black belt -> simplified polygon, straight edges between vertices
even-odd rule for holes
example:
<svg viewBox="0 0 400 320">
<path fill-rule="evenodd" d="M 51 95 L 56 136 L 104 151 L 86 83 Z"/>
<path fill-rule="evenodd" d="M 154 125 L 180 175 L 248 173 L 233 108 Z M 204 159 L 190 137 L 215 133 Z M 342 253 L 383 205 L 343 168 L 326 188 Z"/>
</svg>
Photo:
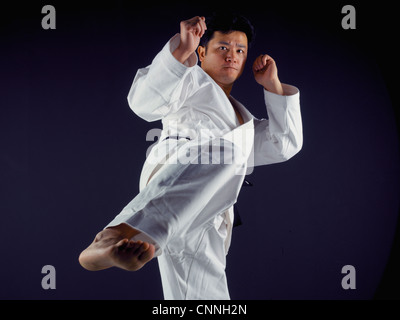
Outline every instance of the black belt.
<svg viewBox="0 0 400 320">
<path fill-rule="evenodd" d="M 233 227 L 236 227 L 242 225 L 242 221 L 240 216 L 239 211 L 237 207 L 237 204 L 234 204 L 234 216 Z M 253 184 L 247 180 L 245 178 L 242 185 L 242 186 L 249 187 L 253 186 Z"/>
<path fill-rule="evenodd" d="M 167 136 L 167 137 L 162 140 L 164 141 L 170 139 L 175 139 L 177 140 L 182 139 L 186 139 L 190 141 L 191 139 L 190 137 L 186 137 L 174 136 Z"/>
</svg>

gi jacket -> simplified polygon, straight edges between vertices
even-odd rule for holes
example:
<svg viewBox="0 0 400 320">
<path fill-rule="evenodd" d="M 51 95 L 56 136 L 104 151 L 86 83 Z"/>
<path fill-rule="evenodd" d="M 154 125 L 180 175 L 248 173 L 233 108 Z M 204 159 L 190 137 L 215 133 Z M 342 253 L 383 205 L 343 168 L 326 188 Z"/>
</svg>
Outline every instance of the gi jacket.
<svg viewBox="0 0 400 320">
<path fill-rule="evenodd" d="M 212 78 L 199 67 L 196 54 L 192 54 L 183 65 L 171 54 L 179 44 L 180 38 L 178 33 L 164 47 L 148 67 L 138 70 L 128 96 L 129 105 L 137 115 L 147 121 L 162 121 L 163 129 L 157 144 L 152 148 L 143 167 L 140 182 L 140 193 L 108 226 L 126 223 L 142 232 L 134 238 L 155 244 L 159 263 L 165 299 L 229 299 L 225 271 L 225 257 L 230 244 L 233 216 L 232 206 L 235 201 L 242 182 L 230 172 L 205 166 L 194 169 L 201 173 L 195 181 L 179 185 L 178 173 L 185 172 L 190 176 L 191 169 L 172 168 L 164 163 L 182 160 L 180 150 L 198 146 L 210 146 L 222 141 L 228 141 L 241 153 L 239 157 L 246 165 L 237 167 L 249 171 L 252 167 L 286 161 L 302 148 L 302 128 L 298 88 L 283 84 L 284 96 L 279 95 L 263 90 L 269 119 L 257 119 L 240 103 L 232 97 L 228 97 Z M 233 104 L 242 116 L 245 123 L 240 125 L 234 110 Z M 220 198 L 214 199 L 212 194 L 205 200 L 206 192 L 215 192 Z M 173 194 L 167 202 L 163 194 Z M 195 211 L 201 207 L 201 218 Z M 246 171 L 236 173 L 245 175 Z"/>
<path fill-rule="evenodd" d="M 180 137 L 187 137 L 192 140 L 209 139 L 223 136 L 228 133 L 232 136 L 236 134 L 245 154 L 249 156 L 248 167 L 271 164 L 288 160 L 302 148 L 302 125 L 298 89 L 292 86 L 283 84 L 284 95 L 282 96 L 263 90 L 269 119 L 256 119 L 242 104 L 232 97 L 228 98 L 222 89 L 216 84 L 214 80 L 197 65 L 197 57 L 194 52 L 183 65 L 173 57 L 172 53 L 179 44 L 180 38 L 178 33 L 169 41 L 155 58 L 150 66 L 138 70 L 128 96 L 128 102 L 132 110 L 140 117 L 147 121 L 162 120 L 163 128 L 159 141 L 163 141 L 167 136 Z M 160 157 L 160 153 L 163 146 L 159 144 L 155 147 L 161 150 L 155 150 L 150 156 L 144 169 L 141 182 L 143 188 L 147 179 Z M 232 103 L 239 111 L 246 123 L 240 126 L 233 108 Z M 158 153 L 157 159 L 151 158 Z"/>
</svg>

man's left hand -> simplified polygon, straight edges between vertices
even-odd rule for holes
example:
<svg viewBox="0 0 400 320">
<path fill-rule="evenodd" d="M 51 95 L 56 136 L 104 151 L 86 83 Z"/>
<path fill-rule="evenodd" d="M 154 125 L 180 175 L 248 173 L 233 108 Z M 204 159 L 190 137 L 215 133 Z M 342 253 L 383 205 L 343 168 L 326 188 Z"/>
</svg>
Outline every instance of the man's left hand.
<svg viewBox="0 0 400 320">
<path fill-rule="evenodd" d="M 264 54 L 257 57 L 253 65 L 253 71 L 256 82 L 263 86 L 266 90 L 280 95 L 283 95 L 282 85 L 278 77 L 278 72 L 276 64 L 274 60 L 271 56 Z"/>
</svg>

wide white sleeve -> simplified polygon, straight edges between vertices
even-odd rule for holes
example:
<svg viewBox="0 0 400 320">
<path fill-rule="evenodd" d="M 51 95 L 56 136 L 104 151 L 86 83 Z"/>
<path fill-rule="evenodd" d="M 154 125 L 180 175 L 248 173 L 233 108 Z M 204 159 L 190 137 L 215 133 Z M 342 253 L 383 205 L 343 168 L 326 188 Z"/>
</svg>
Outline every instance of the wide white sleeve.
<svg viewBox="0 0 400 320">
<path fill-rule="evenodd" d="M 300 108 L 300 94 L 298 88 L 283 83 L 284 95 L 278 95 L 264 90 L 264 96 L 269 119 L 254 120 L 255 131 L 254 146 L 254 166 L 264 165 L 286 161 L 295 155 L 301 150 L 303 143 L 302 122 Z"/>
<path fill-rule="evenodd" d="M 197 57 L 194 52 L 184 64 L 176 60 L 172 53 L 179 44 L 180 38 L 178 33 L 167 43 L 159 54 L 155 57 L 150 66 L 138 70 L 128 95 L 128 102 L 131 109 L 139 116 L 147 121 L 154 121 L 159 120 L 169 113 L 177 110 L 182 104 L 186 97 L 189 93 L 187 81 L 185 82 L 186 77 L 197 63 Z"/>
</svg>

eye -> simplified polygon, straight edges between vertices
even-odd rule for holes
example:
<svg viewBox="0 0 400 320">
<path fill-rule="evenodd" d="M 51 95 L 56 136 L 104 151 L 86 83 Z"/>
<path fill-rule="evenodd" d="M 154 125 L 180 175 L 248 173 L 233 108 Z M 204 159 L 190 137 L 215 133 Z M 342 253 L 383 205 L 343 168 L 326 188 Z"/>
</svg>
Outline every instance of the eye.
<svg viewBox="0 0 400 320">
<path fill-rule="evenodd" d="M 220 50 L 225 50 L 223 51 L 227 50 L 227 47 L 223 46 L 222 46 L 219 47 Z"/>
<path fill-rule="evenodd" d="M 237 52 L 240 53 L 244 53 L 244 50 L 240 49 L 238 49 Z"/>
</svg>

